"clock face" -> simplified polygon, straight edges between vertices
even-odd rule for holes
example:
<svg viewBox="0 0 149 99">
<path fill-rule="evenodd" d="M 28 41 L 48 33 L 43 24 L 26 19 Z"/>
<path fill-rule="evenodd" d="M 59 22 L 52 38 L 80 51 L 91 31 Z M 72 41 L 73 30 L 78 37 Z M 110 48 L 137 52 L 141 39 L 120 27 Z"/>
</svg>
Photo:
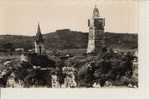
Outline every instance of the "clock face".
<svg viewBox="0 0 149 99">
<path fill-rule="evenodd" d="M 97 12 L 96 11 L 94 16 L 99 16 L 99 13 Z"/>
<path fill-rule="evenodd" d="M 102 19 L 94 19 L 94 25 L 96 29 L 100 30 L 104 30 L 104 20 Z"/>
</svg>

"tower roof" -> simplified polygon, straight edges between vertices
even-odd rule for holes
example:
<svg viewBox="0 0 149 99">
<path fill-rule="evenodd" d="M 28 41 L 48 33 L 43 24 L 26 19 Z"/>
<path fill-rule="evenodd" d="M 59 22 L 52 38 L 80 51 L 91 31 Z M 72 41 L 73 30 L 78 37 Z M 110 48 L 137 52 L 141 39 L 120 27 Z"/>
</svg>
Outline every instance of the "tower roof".
<svg viewBox="0 0 149 99">
<path fill-rule="evenodd" d="M 35 37 L 35 41 L 38 42 L 43 42 L 43 40 L 44 42 L 43 37 L 41 33 L 40 25 L 38 23 L 37 32 Z"/>
<path fill-rule="evenodd" d="M 93 17 L 99 17 L 99 15 L 100 17 L 99 10 L 95 4 L 95 6 L 93 12 Z"/>
</svg>

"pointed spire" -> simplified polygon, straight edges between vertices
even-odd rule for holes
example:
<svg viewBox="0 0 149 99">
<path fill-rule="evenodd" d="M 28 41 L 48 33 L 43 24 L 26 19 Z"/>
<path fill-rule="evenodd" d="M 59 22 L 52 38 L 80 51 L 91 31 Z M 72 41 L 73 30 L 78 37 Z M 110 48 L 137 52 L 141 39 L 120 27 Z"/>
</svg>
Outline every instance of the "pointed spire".
<svg viewBox="0 0 149 99">
<path fill-rule="evenodd" d="M 38 23 L 37 33 L 41 33 L 40 24 Z"/>
<path fill-rule="evenodd" d="M 43 42 L 43 38 L 41 33 L 40 24 L 38 23 L 37 31 L 35 39 L 35 41 L 39 43 L 39 42 Z"/>
</svg>

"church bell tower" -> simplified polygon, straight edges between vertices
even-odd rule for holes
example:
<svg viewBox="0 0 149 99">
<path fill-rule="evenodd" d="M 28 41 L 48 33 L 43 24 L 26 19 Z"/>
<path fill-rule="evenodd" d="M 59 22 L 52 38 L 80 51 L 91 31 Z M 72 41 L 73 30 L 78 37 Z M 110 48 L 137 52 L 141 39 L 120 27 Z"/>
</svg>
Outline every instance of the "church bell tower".
<svg viewBox="0 0 149 99">
<path fill-rule="evenodd" d="M 97 7 L 95 5 L 94 11 L 93 9 L 93 14 L 92 18 L 88 20 L 89 33 L 88 38 L 88 44 L 87 53 L 97 53 L 101 51 L 101 50 L 104 46 L 104 32 L 105 22 L 105 18 L 101 17 L 99 11 Z"/>
<path fill-rule="evenodd" d="M 38 23 L 37 32 L 35 38 L 35 43 L 34 41 L 35 47 L 35 53 L 41 55 L 45 54 L 44 40 L 41 32 L 40 25 Z"/>
</svg>

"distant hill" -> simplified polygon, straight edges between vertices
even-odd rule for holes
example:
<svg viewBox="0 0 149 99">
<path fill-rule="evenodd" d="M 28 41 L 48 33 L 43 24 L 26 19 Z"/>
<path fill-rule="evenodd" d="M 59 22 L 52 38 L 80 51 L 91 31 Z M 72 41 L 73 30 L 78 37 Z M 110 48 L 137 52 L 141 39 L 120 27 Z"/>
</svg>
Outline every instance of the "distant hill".
<svg viewBox="0 0 149 99">
<path fill-rule="evenodd" d="M 58 30 L 55 32 L 44 34 L 45 43 L 45 47 L 48 49 L 52 48 L 57 49 L 66 49 L 83 48 L 87 48 L 88 38 L 88 33 L 81 32 L 75 31 L 71 31 L 66 29 L 64 30 Z M 133 49 L 137 48 L 138 44 L 138 35 L 136 34 L 132 34 L 128 33 L 124 34 L 120 33 L 114 33 L 106 32 L 105 34 L 105 38 L 107 46 L 116 48 Z M 26 36 L 8 35 L 0 35 L 0 49 L 2 49 L 4 44 L 11 43 L 13 44 L 14 48 L 21 48 L 30 49 L 34 47 L 34 37 L 30 36 Z"/>
<path fill-rule="evenodd" d="M 47 47 L 48 48 L 54 48 L 63 49 L 67 48 L 65 49 L 80 48 L 85 48 L 87 47 L 88 37 L 87 35 L 89 34 L 80 32 L 75 31 L 63 30 L 59 31 L 61 30 L 57 31 L 53 33 L 49 33 L 45 35 L 44 36 L 45 40 L 45 44 Z"/>
<path fill-rule="evenodd" d="M 123 34 L 125 33 L 112 33 L 109 32 L 105 33 L 105 35 L 106 39 L 105 37 L 106 43 L 106 45 L 112 47 L 113 48 L 128 49 L 137 49 L 138 47 L 138 35 L 133 33 L 134 34 L 127 33 Z"/>
<path fill-rule="evenodd" d="M 24 36 L 12 35 L 0 35 L 0 49 L 3 49 L 3 46 L 9 43 L 13 44 L 13 47 L 16 48 L 23 48 L 28 49 L 33 48 L 33 37 L 28 36 Z"/>
</svg>

